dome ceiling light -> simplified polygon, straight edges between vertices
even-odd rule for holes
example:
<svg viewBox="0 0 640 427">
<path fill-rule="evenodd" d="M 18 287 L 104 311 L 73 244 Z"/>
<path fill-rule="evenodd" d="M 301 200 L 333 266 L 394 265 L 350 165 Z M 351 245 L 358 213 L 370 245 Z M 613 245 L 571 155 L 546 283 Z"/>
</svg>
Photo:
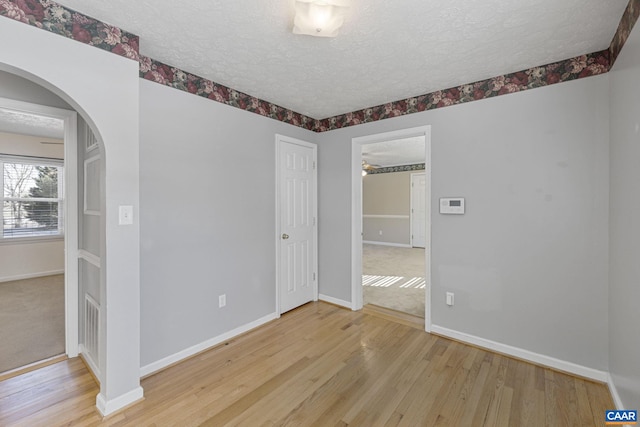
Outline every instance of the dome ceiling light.
<svg viewBox="0 0 640 427">
<path fill-rule="evenodd" d="M 295 16 L 294 20 L 293 33 L 321 37 L 337 37 L 340 28 L 344 22 L 344 17 L 347 7 L 345 1 L 327 0 L 295 0 Z"/>
</svg>

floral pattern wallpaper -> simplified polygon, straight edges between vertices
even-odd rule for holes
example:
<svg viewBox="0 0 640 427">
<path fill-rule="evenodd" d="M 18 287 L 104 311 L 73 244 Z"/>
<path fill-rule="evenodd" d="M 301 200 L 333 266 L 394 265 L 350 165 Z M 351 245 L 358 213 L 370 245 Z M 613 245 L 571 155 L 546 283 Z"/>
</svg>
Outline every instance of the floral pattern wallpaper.
<svg viewBox="0 0 640 427">
<path fill-rule="evenodd" d="M 313 131 L 317 125 L 316 120 L 311 118 L 233 89 L 165 64 L 147 57 L 141 56 L 140 61 L 140 77 L 149 80 L 238 108 Z"/>
<path fill-rule="evenodd" d="M 0 16 L 4 16 L 63 36 L 137 61 L 139 57 L 139 37 L 115 27 L 74 11 L 49 0 L 0 0 Z"/>
<path fill-rule="evenodd" d="M 638 19 L 640 15 L 640 0 L 630 0 L 621 20 L 618 28 L 609 48 L 611 67 L 615 62 L 615 61 Z"/>
<path fill-rule="evenodd" d="M 459 86 L 320 120 L 311 118 L 232 89 L 143 56 L 140 60 L 140 76 L 148 80 L 185 91 L 296 126 L 317 132 L 322 132 L 400 116 L 498 96 L 605 73 L 609 71 L 609 50 L 598 52 L 477 82 Z"/>
<path fill-rule="evenodd" d="M 425 163 L 415 164 L 398 166 L 388 167 L 382 167 L 368 170 L 366 174 L 376 174 L 389 173 L 409 171 L 416 171 L 425 170 Z"/>
<path fill-rule="evenodd" d="M 630 0 L 609 49 L 517 72 L 384 104 L 320 120 L 314 119 L 165 64 L 139 54 L 139 37 L 67 8 L 49 0 L 0 0 L 0 16 L 4 16 L 137 61 L 140 65 L 140 77 L 152 81 L 283 122 L 317 132 L 322 132 L 400 116 L 503 95 L 600 74 L 607 73 L 620 52 L 640 14 L 640 0 Z"/>
<path fill-rule="evenodd" d="M 608 50 L 581 56 L 558 62 L 484 80 L 389 103 L 321 120 L 315 131 L 322 132 L 419 112 L 430 110 L 522 91 L 585 77 L 606 73 L 609 69 L 609 54 Z"/>
</svg>

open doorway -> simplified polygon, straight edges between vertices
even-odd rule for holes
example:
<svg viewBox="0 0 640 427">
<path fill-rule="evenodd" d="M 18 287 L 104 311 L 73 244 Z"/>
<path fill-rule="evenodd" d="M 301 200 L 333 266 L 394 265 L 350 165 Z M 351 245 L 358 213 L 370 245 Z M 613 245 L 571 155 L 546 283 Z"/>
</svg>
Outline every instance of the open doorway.
<svg viewBox="0 0 640 427">
<path fill-rule="evenodd" d="M 25 367 L 62 355 L 77 356 L 77 263 L 66 256 L 75 244 L 76 205 L 75 176 L 76 124 L 76 113 L 72 111 L 0 98 L 0 179 L 2 183 L 2 224 L 0 238 L 0 337 L 3 343 L 0 358 L 0 373 L 19 371 Z"/>
<path fill-rule="evenodd" d="M 352 217 L 353 221 L 352 250 L 352 297 L 354 310 L 361 309 L 365 303 L 378 305 L 425 318 L 425 329 L 430 330 L 430 181 L 430 126 L 354 138 L 352 144 Z M 411 186 L 417 181 L 413 174 L 423 174 L 422 199 L 424 203 L 423 228 L 417 227 L 412 220 L 412 203 Z M 423 230 L 424 236 L 414 235 Z"/>
<path fill-rule="evenodd" d="M 425 261 L 424 246 L 426 221 L 424 213 L 425 189 L 425 136 L 417 136 L 401 139 L 362 145 L 363 172 L 362 189 L 363 219 L 363 303 L 385 308 L 423 318 L 425 313 Z"/>
</svg>

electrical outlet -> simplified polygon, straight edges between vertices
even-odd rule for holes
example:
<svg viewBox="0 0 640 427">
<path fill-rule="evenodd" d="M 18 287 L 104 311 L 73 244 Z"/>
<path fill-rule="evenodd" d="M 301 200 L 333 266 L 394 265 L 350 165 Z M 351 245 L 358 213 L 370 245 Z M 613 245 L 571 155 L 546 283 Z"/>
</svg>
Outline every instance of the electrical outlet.
<svg viewBox="0 0 640 427">
<path fill-rule="evenodd" d="M 382 236 L 383 234 L 382 230 L 379 230 L 379 235 Z"/>
<path fill-rule="evenodd" d="M 226 306 L 226 294 L 223 294 L 219 296 L 219 308 Z"/>
<path fill-rule="evenodd" d="M 454 304 L 454 293 L 452 292 L 446 292 L 446 304 L 449 306 L 453 306 Z"/>
</svg>

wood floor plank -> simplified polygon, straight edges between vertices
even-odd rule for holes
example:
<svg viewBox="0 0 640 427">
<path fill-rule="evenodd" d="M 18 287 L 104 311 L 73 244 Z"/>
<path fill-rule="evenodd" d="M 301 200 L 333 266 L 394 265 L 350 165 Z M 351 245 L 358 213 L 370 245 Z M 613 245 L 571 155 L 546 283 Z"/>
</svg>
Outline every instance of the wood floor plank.
<svg viewBox="0 0 640 427">
<path fill-rule="evenodd" d="M 484 361 L 489 364 L 489 369 L 484 383 L 478 385 L 481 387 L 480 395 L 480 399 L 475 409 L 472 420 L 470 425 L 477 426 L 486 425 L 486 420 L 490 410 L 490 407 L 494 398 L 495 389 L 502 386 L 501 385 L 504 381 L 503 363 L 505 358 L 500 355 L 488 355 Z"/>
<path fill-rule="evenodd" d="M 602 425 L 603 410 L 614 408 L 607 386 L 425 333 L 402 320 L 396 322 L 392 317 L 353 312 L 325 303 L 311 303 L 285 314 L 278 319 L 142 380 L 146 400 L 103 420 L 94 407 L 99 388 L 80 359 L 72 359 L 0 382 L 0 426 L 112 426 L 297 426 L 540 426 Z"/>
<path fill-rule="evenodd" d="M 354 342 L 357 337 L 352 336 L 341 342 L 346 345 L 335 346 L 322 355 L 317 357 L 308 367 L 289 379 L 260 402 L 234 420 L 240 425 L 257 425 L 263 422 L 272 423 L 276 425 L 282 425 L 282 420 L 313 393 L 320 388 L 347 365 L 343 362 L 336 362 L 340 360 L 344 360 L 350 353 L 348 349 Z"/>
<path fill-rule="evenodd" d="M 513 419 L 514 423 L 517 422 L 520 426 L 527 427 L 525 426 L 535 427 L 544 424 L 544 418 L 540 416 L 540 412 L 535 410 L 538 403 L 538 398 L 540 391 L 536 389 L 537 375 L 536 370 L 537 366 L 528 364 L 525 367 L 525 375 L 521 393 L 521 400 L 520 419 L 518 420 Z"/>
<path fill-rule="evenodd" d="M 512 371 L 514 365 L 511 363 L 516 361 L 505 357 L 499 359 L 500 363 L 497 369 L 496 373 L 491 382 L 493 386 L 490 390 L 485 390 L 489 399 L 488 407 L 482 425 L 492 426 L 497 425 L 497 422 L 501 408 L 503 398 L 505 394 L 505 389 L 510 389 L 512 384 L 514 384 L 515 372 Z"/>
</svg>

